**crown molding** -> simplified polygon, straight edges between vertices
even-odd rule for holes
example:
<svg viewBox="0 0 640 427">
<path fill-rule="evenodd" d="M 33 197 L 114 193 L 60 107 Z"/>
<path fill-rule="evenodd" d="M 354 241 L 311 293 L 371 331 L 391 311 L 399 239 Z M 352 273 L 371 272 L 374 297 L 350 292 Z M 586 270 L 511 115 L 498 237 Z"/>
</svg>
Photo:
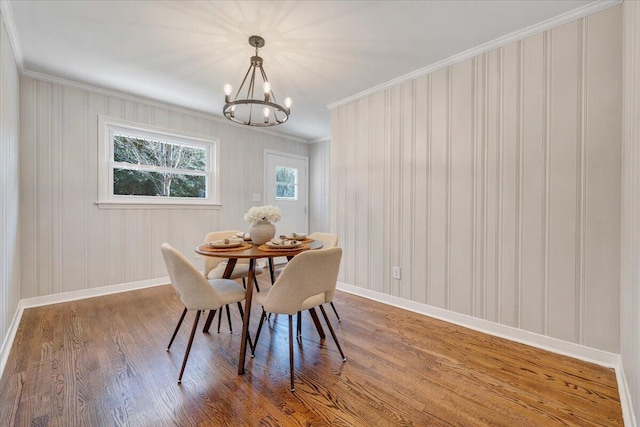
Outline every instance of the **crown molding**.
<svg viewBox="0 0 640 427">
<path fill-rule="evenodd" d="M 584 17 L 621 4 L 624 0 L 598 0 L 581 7 L 525 28 L 495 39 L 409 73 L 363 91 L 351 96 L 327 105 L 330 110 L 406 82 L 446 67 L 520 40 Z"/>
<path fill-rule="evenodd" d="M 310 141 L 285 134 L 259 128 L 249 128 L 243 125 L 234 123 L 223 118 L 204 111 L 192 109 L 158 101 L 148 98 L 136 95 L 129 94 L 111 89 L 107 89 L 41 73 L 25 70 L 22 74 L 23 76 L 38 80 L 61 85 L 78 89 L 106 96 L 113 96 L 134 102 L 142 103 L 152 107 L 168 109 L 175 112 L 187 114 L 246 130 L 266 134 L 300 143 L 308 144 Z"/>
<path fill-rule="evenodd" d="M 25 69 L 24 65 L 24 61 L 16 29 L 10 4 L 8 0 L 0 0 L 0 12 L 4 21 L 7 32 L 17 66 L 20 73 L 23 73 Z"/>
<path fill-rule="evenodd" d="M 310 141 L 310 143 L 317 143 L 326 142 L 330 141 L 330 137 L 329 136 L 325 136 L 325 137 L 316 138 L 316 139 Z"/>
</svg>

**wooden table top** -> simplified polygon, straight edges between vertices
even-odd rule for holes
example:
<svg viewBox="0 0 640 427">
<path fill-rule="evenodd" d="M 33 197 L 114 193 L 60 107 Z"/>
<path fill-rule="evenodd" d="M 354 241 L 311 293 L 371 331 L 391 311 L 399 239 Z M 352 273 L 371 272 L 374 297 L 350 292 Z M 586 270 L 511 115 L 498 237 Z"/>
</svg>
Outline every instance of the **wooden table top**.
<svg viewBox="0 0 640 427">
<path fill-rule="evenodd" d="M 198 245 L 195 249 L 195 252 L 201 255 L 206 256 L 225 258 L 244 258 L 242 259 L 273 257 L 285 257 L 294 256 L 306 250 L 321 249 L 323 246 L 322 242 L 315 240 L 315 241 L 308 243 L 309 249 L 302 248 L 298 249 L 275 250 L 265 251 L 258 249 L 258 245 L 252 245 L 252 247 L 244 250 L 236 251 L 204 251 L 200 250 Z"/>
</svg>

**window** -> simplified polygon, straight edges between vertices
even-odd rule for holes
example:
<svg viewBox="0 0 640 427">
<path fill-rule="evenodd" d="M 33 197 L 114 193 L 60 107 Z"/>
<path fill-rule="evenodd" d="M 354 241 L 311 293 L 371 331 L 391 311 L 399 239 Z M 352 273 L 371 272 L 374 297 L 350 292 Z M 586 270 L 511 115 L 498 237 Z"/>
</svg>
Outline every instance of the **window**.
<svg viewBox="0 0 640 427">
<path fill-rule="evenodd" d="M 99 205 L 198 205 L 209 206 L 217 204 L 217 183 L 215 179 L 217 141 L 176 134 L 169 131 L 134 124 L 118 120 L 100 117 L 101 144 Z"/>
<path fill-rule="evenodd" d="M 298 201 L 298 169 L 280 166 L 276 166 L 276 200 L 285 200 Z"/>
</svg>

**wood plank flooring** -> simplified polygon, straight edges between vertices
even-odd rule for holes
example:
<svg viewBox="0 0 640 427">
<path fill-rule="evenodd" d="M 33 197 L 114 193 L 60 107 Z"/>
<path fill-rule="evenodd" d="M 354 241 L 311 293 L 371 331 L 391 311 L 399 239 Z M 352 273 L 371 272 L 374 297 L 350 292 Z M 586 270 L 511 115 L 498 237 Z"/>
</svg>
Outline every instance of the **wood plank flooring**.
<svg viewBox="0 0 640 427">
<path fill-rule="evenodd" d="M 287 316 L 274 316 L 262 332 L 255 359 L 247 359 L 247 374 L 238 377 L 237 368 L 241 323 L 236 307 L 232 307 L 233 334 L 224 317 L 220 334 L 216 333 L 217 318 L 209 335 L 198 330 L 181 386 L 176 381 L 195 312 L 189 312 L 170 352 L 164 351 L 183 308 L 170 285 L 25 310 L 0 386 L 0 425 L 31 426 L 375 426 L 415 425 L 420 426 L 550 426 L 554 425 L 615 426 L 623 423 L 614 370 L 504 340 L 348 294 L 337 292 L 335 303 L 343 322 L 338 323 L 327 305 L 327 311 L 348 359 L 344 364 L 330 336 L 321 343 L 308 313 L 303 315 L 303 340 L 295 346 L 296 394 L 289 393 Z M 252 337 L 258 324 L 258 307 L 253 308 L 251 329 Z"/>
</svg>

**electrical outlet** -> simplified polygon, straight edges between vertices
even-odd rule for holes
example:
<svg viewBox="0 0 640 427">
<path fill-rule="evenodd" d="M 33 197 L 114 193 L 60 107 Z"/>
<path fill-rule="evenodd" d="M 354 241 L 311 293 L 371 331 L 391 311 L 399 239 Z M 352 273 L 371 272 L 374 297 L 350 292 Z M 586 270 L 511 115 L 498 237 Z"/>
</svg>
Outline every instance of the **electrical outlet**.
<svg viewBox="0 0 640 427">
<path fill-rule="evenodd" d="M 392 271 L 393 279 L 401 279 L 401 268 L 398 266 L 393 266 Z"/>
<path fill-rule="evenodd" d="M 260 193 L 253 193 L 253 201 L 255 202 L 259 202 L 261 201 L 261 197 Z"/>
</svg>

